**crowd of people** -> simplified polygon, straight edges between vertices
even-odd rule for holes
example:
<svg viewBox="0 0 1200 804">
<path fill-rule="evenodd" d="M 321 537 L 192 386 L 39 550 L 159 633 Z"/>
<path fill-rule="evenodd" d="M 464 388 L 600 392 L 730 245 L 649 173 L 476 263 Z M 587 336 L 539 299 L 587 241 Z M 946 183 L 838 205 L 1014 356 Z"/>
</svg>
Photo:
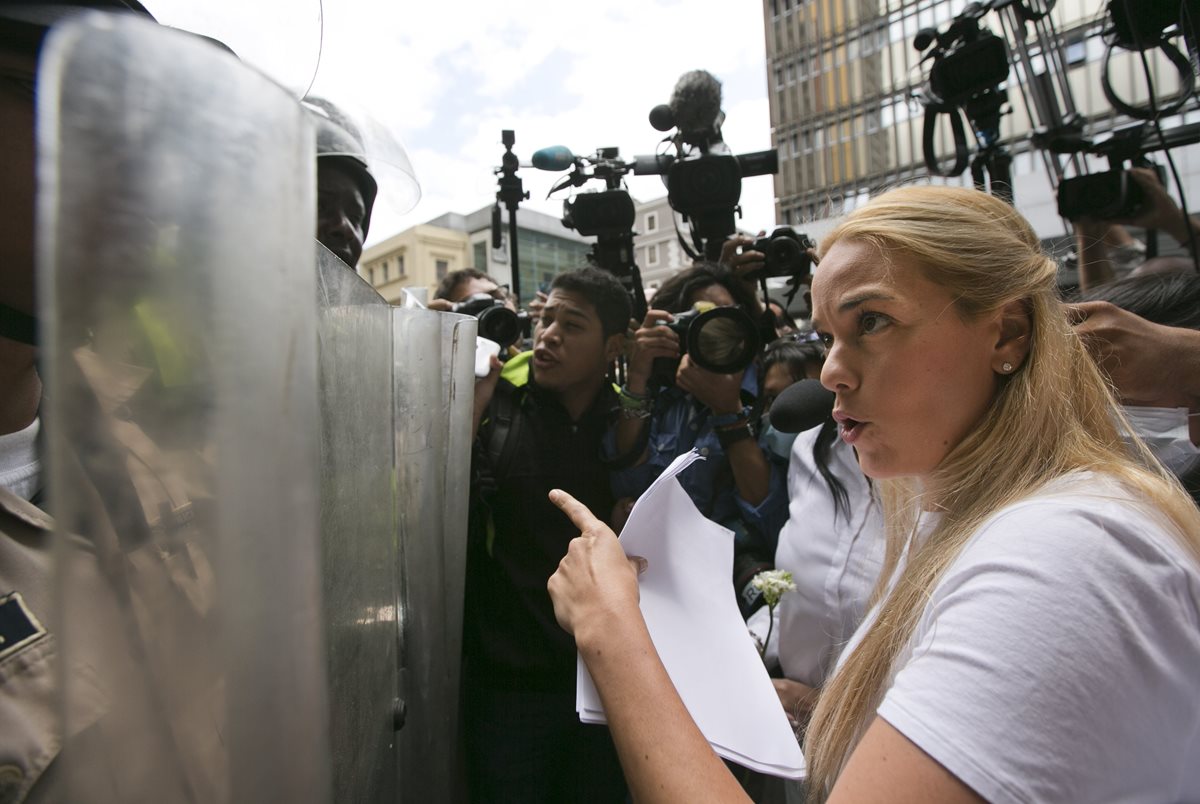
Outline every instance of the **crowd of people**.
<svg viewBox="0 0 1200 804">
<path fill-rule="evenodd" d="M 719 261 L 696 261 L 656 289 L 643 320 L 633 320 L 630 293 L 613 274 L 592 266 L 560 274 L 529 305 L 529 336 L 501 354 L 474 386 L 462 687 L 467 785 L 473 802 L 776 801 L 1191 801 L 1200 799 L 1200 362 L 1200 276 L 1188 265 L 1151 266 L 1119 279 L 1103 243 L 1130 250 L 1112 222 L 1080 225 L 1082 291 L 1065 302 L 1058 293 L 1058 267 L 1016 209 L 977 190 L 919 185 L 886 191 L 848 215 L 822 242 L 810 277 L 812 307 L 799 321 L 747 279 L 764 259 L 744 236 L 731 237 Z M 785 787 L 756 784 L 721 761 L 696 727 L 656 654 L 638 607 L 639 558 L 625 556 L 617 537 L 635 501 L 677 457 L 695 449 L 704 457 L 678 479 L 700 513 L 732 531 L 733 549 L 754 567 L 790 570 L 798 587 L 774 607 L 762 607 L 737 574 L 713 594 L 737 598 L 808 760 L 808 779 Z M 4 39 L 3 129 L 15 169 L 4 174 L 7 203 L 0 305 L 0 606 L 49 609 L 46 567 L 53 525 L 43 511 L 35 293 L 32 83 L 39 44 L 54 16 L 17 12 L 0 20 L 20 36 Z M 378 187 L 366 161 L 348 157 L 337 106 L 309 102 L 317 130 L 318 240 L 351 269 L 360 257 Z M 23 775 L 12 800 L 24 800 L 56 757 L 52 670 L 17 664 L 30 656 L 0 643 L 0 689 L 10 686 L 0 752 Z M 726 374 L 700 366 L 670 323 L 697 310 L 741 310 L 766 342 L 744 369 Z M 816 378 L 837 397 L 831 415 L 806 433 L 783 433 L 770 424 L 771 405 L 789 385 Z M 481 295 L 517 311 L 505 287 L 481 270 L 448 274 L 429 307 L 444 312 Z M 1139 172 L 1153 205 L 1145 219 L 1194 249 L 1191 221 Z M 610 726 L 582 724 L 576 711 L 577 656 L 582 658 L 602 698 Z M 43 681 L 20 688 L 10 679 L 24 671 Z"/>
</svg>

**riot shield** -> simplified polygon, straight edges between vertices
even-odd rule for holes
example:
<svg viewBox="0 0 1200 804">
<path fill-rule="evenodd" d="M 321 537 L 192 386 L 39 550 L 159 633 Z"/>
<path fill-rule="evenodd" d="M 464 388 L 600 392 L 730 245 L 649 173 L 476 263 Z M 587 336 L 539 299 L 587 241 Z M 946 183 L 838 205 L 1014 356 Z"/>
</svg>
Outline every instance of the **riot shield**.
<svg viewBox="0 0 1200 804">
<path fill-rule="evenodd" d="M 48 501 L 59 530 L 59 607 L 55 621 L 66 746 L 52 774 L 68 788 L 50 800 L 150 802 L 325 801 L 331 793 L 320 578 L 316 291 L 312 252 L 315 205 L 312 127 L 288 93 L 211 43 L 134 18 L 92 14 L 52 31 L 42 54 L 38 101 L 38 257 Z"/>
<path fill-rule="evenodd" d="M 337 802 L 395 802 L 396 796 L 395 716 L 398 705 L 398 625 L 397 548 L 394 516 L 391 309 L 382 297 L 333 253 L 317 243 L 321 428 L 321 518 L 325 619 L 327 634 L 333 781 Z"/>
<path fill-rule="evenodd" d="M 399 734 L 401 799 L 408 801 L 454 801 L 458 771 L 458 705 L 469 479 L 470 421 L 474 382 L 475 319 L 416 308 L 393 308 L 397 482 L 402 590 L 401 695 L 407 707 L 407 722 Z"/>
</svg>

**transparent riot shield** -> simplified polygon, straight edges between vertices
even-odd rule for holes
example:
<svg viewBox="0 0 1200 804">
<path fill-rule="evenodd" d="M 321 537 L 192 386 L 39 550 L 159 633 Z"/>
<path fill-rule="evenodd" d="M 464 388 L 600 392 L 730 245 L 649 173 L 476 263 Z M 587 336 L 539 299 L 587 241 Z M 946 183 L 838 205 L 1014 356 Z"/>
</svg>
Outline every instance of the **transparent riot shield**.
<svg viewBox="0 0 1200 804">
<path fill-rule="evenodd" d="M 327 634 L 333 781 L 337 802 L 396 802 L 396 712 L 399 705 L 397 545 L 394 515 L 394 428 L 392 422 L 392 321 L 390 307 L 374 289 L 324 246 L 317 244 L 321 429 L 321 518 L 325 619 Z"/>
<path fill-rule="evenodd" d="M 67 789 L 43 791 L 46 799 L 77 802 L 316 802 L 330 799 L 329 730 L 320 580 L 316 280 L 313 268 L 314 177 L 312 128 L 301 108 L 285 91 L 210 42 L 134 18 L 93 14 L 52 31 L 43 52 L 38 96 L 38 256 L 48 503 L 58 527 L 59 607 L 54 622 L 65 747 L 49 774 Z"/>
<path fill-rule="evenodd" d="M 406 707 L 406 722 L 399 734 L 401 799 L 407 801 L 453 801 L 459 781 L 458 705 L 469 480 L 470 417 L 473 401 L 476 319 L 415 308 L 394 308 L 396 452 L 398 491 L 397 501 L 402 588 L 401 695 Z"/>
</svg>

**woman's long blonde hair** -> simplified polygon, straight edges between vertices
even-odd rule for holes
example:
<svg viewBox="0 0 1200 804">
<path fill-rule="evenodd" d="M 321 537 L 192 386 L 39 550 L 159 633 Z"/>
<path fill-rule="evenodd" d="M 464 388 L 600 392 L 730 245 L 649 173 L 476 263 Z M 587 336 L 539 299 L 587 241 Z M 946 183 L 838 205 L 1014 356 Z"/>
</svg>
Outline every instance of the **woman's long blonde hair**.
<svg viewBox="0 0 1200 804">
<path fill-rule="evenodd" d="M 911 554 L 893 590 L 881 601 L 878 616 L 861 642 L 824 688 L 806 733 L 810 794 L 814 800 L 823 800 L 870 722 L 886 690 L 898 652 L 912 637 L 916 622 L 940 578 L 984 520 L 1004 506 L 1030 495 L 1050 480 L 1080 469 L 1111 474 L 1155 510 L 1200 563 L 1200 514 L 1177 481 L 1157 464 L 1139 441 L 1131 450 L 1119 433 L 1125 418 L 1108 384 L 1070 327 L 1056 290 L 1056 264 L 1042 253 L 1033 228 L 1009 205 L 977 190 L 937 186 L 915 186 L 888 191 L 849 215 L 822 243 L 823 251 L 839 240 L 871 243 L 887 265 L 889 256 L 903 255 L 929 279 L 954 295 L 958 314 L 968 321 L 1014 302 L 1024 302 L 1031 318 L 1029 354 L 1013 375 L 1004 379 L 986 415 L 937 467 L 928 485 L 937 489 L 936 505 L 943 513 L 934 529 Z M 881 482 L 888 544 L 875 598 L 880 599 L 924 503 L 914 482 L 898 480 Z"/>
</svg>

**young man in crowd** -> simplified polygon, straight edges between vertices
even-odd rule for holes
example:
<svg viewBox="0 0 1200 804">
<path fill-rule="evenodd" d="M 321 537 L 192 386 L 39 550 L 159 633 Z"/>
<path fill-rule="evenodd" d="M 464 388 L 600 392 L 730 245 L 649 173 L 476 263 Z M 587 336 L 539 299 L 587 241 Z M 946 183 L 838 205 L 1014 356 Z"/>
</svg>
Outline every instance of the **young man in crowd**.
<svg viewBox="0 0 1200 804">
<path fill-rule="evenodd" d="M 595 510 L 613 509 L 608 468 L 600 458 L 601 440 L 617 409 L 617 398 L 606 376 L 608 367 L 621 353 L 631 312 L 630 300 L 617 279 L 602 270 L 587 268 L 556 277 L 536 325 L 533 350 L 520 354 L 479 384 L 476 400 L 478 428 L 473 457 L 472 503 L 464 632 L 465 714 L 469 777 L 473 801 L 584 802 L 624 802 L 624 780 L 606 727 L 581 724 L 575 709 L 576 655 L 573 639 L 556 624 L 546 585 L 577 531 L 547 497 L 551 488 L 567 488 Z"/>
</svg>

